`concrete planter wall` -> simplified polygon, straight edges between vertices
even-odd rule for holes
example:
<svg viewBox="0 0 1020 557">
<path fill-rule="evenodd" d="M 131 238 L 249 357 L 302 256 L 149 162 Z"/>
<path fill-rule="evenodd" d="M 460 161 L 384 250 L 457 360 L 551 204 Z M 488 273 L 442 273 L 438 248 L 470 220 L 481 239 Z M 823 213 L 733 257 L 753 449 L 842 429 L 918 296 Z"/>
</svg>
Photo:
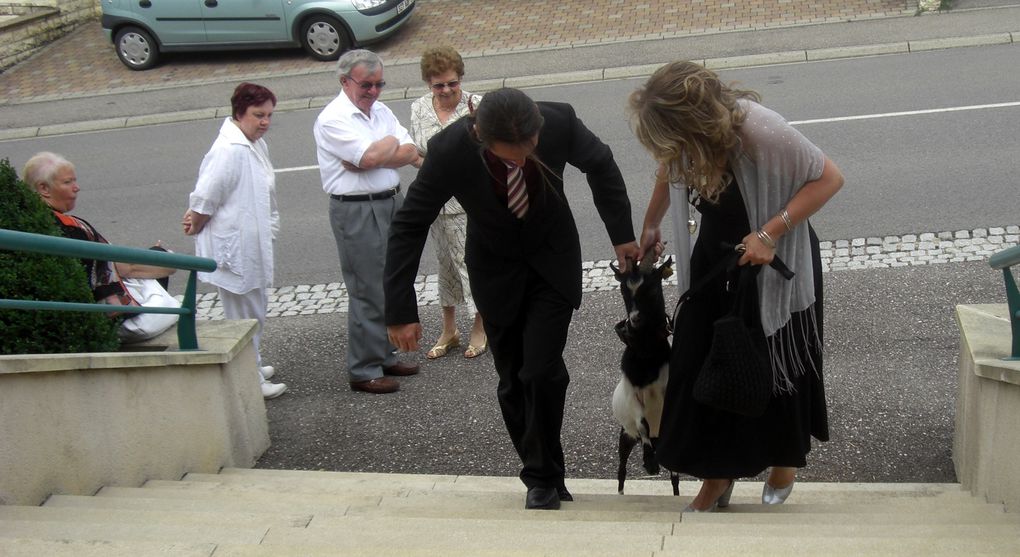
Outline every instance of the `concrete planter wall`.
<svg viewBox="0 0 1020 557">
<path fill-rule="evenodd" d="M 256 374 L 252 337 L 257 321 L 198 321 L 199 352 L 177 352 L 175 330 L 141 345 L 134 345 L 139 351 L 112 353 L 13 356 L 0 356 L 0 474 L 0 504 L 38 505 L 51 494 L 92 494 L 104 485 L 137 486 L 150 479 L 178 479 L 187 472 L 217 472 L 222 466 L 251 467 L 269 445 L 267 417 Z"/>
<path fill-rule="evenodd" d="M 1020 512 L 1020 361 L 1003 361 L 1010 354 L 1011 337 L 1007 306 L 1003 304 L 957 305 L 957 319 L 961 332 L 959 382 L 953 452 L 953 458 L 957 476 L 962 485 L 991 502 L 1004 503 L 1008 512 Z"/>
</svg>

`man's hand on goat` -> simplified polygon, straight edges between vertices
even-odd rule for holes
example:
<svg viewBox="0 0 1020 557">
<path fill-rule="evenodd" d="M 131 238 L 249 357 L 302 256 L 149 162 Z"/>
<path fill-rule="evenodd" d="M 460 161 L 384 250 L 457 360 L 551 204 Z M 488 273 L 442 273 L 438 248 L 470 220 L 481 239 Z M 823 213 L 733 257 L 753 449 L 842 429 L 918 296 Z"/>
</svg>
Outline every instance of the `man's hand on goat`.
<svg viewBox="0 0 1020 557">
<path fill-rule="evenodd" d="M 620 272 L 627 272 L 629 269 L 629 259 L 636 262 L 640 256 L 641 251 L 639 246 L 636 241 L 633 241 L 628 243 L 616 245 L 614 247 Z"/>
</svg>

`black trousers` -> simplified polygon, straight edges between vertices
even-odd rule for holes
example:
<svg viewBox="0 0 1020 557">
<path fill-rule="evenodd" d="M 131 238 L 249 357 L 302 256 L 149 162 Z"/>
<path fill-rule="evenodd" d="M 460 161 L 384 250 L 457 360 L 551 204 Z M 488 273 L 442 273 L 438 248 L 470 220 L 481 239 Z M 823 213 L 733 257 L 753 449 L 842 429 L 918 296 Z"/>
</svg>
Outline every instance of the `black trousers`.
<svg viewBox="0 0 1020 557">
<path fill-rule="evenodd" d="M 523 466 L 519 476 L 527 487 L 564 487 L 564 457 L 560 437 L 569 376 L 562 356 L 573 311 L 572 305 L 537 274 L 531 271 L 528 276 L 524 300 L 514 320 L 507 326 L 495 326 L 482 315 L 499 380 L 497 394 L 506 427 Z"/>
</svg>

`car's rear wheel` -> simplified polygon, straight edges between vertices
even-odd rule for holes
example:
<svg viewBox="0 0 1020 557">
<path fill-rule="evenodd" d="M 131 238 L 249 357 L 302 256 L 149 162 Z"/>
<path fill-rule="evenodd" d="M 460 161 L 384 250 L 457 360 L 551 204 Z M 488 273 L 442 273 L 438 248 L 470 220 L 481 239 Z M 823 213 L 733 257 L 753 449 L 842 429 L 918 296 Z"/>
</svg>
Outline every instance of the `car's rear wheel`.
<svg viewBox="0 0 1020 557">
<path fill-rule="evenodd" d="M 147 31 L 137 27 L 130 26 L 122 29 L 117 33 L 114 42 L 117 55 L 124 65 L 133 70 L 145 70 L 154 66 L 159 58 L 159 51 L 157 43 Z"/>
<path fill-rule="evenodd" d="M 301 34 L 301 43 L 308 54 L 317 60 L 326 61 L 338 59 L 342 52 L 350 48 L 351 42 L 342 24 L 334 18 L 324 15 L 312 15 L 303 24 Z"/>
</svg>

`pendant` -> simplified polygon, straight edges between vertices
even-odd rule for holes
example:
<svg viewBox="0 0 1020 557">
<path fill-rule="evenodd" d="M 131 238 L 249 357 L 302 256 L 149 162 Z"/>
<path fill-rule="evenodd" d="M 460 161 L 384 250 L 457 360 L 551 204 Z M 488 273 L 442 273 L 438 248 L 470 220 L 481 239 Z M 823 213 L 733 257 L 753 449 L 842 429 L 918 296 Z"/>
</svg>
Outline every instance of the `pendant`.
<svg viewBox="0 0 1020 557">
<path fill-rule="evenodd" d="M 687 222 L 688 229 L 690 234 L 692 235 L 696 232 L 697 228 L 697 224 L 696 220 L 692 217 L 691 216 Z"/>
</svg>

